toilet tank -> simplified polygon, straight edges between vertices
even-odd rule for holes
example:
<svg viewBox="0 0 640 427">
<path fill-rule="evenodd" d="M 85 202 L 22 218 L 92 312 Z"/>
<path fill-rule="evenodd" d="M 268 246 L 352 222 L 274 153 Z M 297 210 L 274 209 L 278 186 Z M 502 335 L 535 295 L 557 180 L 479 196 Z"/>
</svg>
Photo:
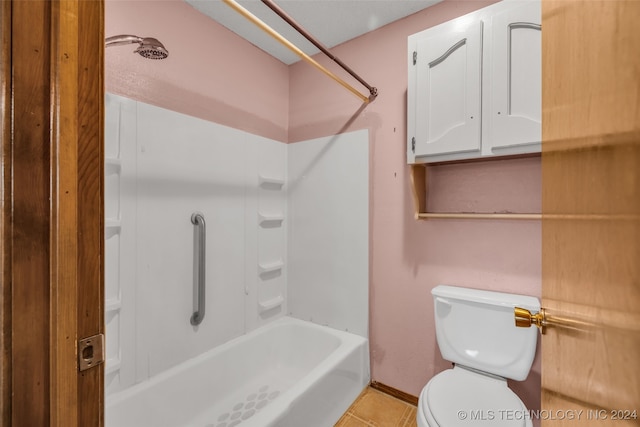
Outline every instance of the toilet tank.
<svg viewBox="0 0 640 427">
<path fill-rule="evenodd" d="M 534 358 L 537 342 L 538 331 L 536 327 L 520 328 L 515 326 L 514 307 L 518 306 L 537 313 L 540 309 L 540 303 L 536 297 L 440 285 L 432 290 L 435 308 L 435 323 L 438 346 L 444 359 L 468 367 L 500 376 L 520 381 L 526 379 Z"/>
</svg>

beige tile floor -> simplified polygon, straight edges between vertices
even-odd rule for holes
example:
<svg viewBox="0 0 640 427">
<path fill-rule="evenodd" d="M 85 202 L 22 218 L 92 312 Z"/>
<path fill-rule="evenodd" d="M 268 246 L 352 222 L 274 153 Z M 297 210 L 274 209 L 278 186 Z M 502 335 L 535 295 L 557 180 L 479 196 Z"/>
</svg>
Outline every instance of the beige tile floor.
<svg viewBox="0 0 640 427">
<path fill-rule="evenodd" d="M 410 404 L 389 395 L 368 387 L 362 393 L 334 427 L 417 427 L 416 420 L 416 407 Z"/>
</svg>

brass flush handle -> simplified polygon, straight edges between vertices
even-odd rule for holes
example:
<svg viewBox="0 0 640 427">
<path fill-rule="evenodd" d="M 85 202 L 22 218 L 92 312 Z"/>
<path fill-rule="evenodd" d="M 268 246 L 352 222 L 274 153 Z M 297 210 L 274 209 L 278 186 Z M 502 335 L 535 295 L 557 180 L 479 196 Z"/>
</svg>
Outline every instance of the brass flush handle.
<svg viewBox="0 0 640 427">
<path fill-rule="evenodd" d="M 544 334 L 545 330 L 546 322 L 545 309 L 541 308 L 539 313 L 533 314 L 528 310 L 520 307 L 514 307 L 515 325 L 517 327 L 529 327 L 533 324 L 539 328 L 540 332 Z"/>
</svg>

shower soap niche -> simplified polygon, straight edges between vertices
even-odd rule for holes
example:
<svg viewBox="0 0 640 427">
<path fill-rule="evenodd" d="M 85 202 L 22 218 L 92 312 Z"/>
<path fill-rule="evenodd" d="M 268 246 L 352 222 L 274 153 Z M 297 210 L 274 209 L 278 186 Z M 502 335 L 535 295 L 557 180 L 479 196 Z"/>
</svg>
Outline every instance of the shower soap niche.
<svg viewBox="0 0 640 427">
<path fill-rule="evenodd" d="M 118 159 L 112 158 L 109 158 L 105 159 L 105 175 L 108 176 L 110 175 L 119 174 L 121 170 L 121 161 Z"/>
<path fill-rule="evenodd" d="M 260 312 L 265 312 L 275 308 L 281 306 L 284 301 L 284 298 L 280 295 L 276 297 L 259 303 Z"/>
<path fill-rule="evenodd" d="M 259 175 L 259 184 L 262 188 L 266 189 L 281 190 L 285 182 L 284 178 L 266 177 L 268 176 Z"/>
<path fill-rule="evenodd" d="M 120 299 L 110 299 L 105 301 L 105 311 L 108 312 L 112 312 L 121 310 L 122 304 Z"/>
<path fill-rule="evenodd" d="M 280 270 L 283 268 L 284 264 L 283 260 L 279 260 L 274 262 L 268 263 L 262 263 L 258 264 L 259 274 L 262 275 Z"/>
<path fill-rule="evenodd" d="M 268 214 L 258 213 L 259 220 L 259 224 L 264 227 L 275 226 L 280 226 L 284 219 L 284 214 Z"/>
<path fill-rule="evenodd" d="M 121 229 L 120 221 L 107 219 L 105 222 L 105 238 L 108 239 L 120 233 Z"/>
<path fill-rule="evenodd" d="M 105 375 L 109 375 L 116 372 L 120 371 L 121 365 L 121 361 L 118 359 L 108 359 L 106 362 L 105 371 Z"/>
</svg>

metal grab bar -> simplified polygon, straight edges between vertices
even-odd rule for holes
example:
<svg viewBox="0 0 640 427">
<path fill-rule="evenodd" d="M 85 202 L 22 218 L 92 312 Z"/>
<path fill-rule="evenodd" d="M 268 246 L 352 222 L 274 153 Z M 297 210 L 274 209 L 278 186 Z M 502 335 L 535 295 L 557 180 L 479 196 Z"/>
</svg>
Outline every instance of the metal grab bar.
<svg viewBox="0 0 640 427">
<path fill-rule="evenodd" d="M 190 322 L 194 326 L 198 325 L 203 321 L 205 314 L 205 270 L 206 230 L 206 226 L 204 216 L 200 213 L 193 213 L 191 217 L 191 221 L 196 227 L 194 231 L 194 290 L 196 291 L 194 297 L 194 312 L 191 317 Z"/>
</svg>

